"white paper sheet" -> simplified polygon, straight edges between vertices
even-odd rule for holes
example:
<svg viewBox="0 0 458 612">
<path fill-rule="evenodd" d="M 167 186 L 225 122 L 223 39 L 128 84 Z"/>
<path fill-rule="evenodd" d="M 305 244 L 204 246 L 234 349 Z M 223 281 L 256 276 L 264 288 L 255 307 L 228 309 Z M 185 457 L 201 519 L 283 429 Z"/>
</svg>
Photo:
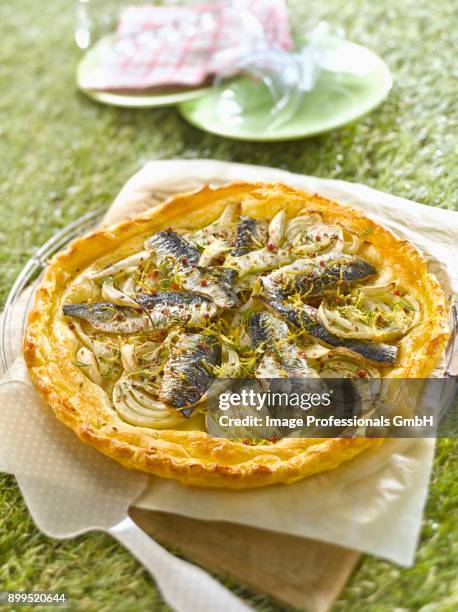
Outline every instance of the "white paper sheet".
<svg viewBox="0 0 458 612">
<path fill-rule="evenodd" d="M 151 477 L 149 486 L 137 505 L 144 508 L 173 512 L 207 520 L 225 520 L 317 539 L 377 555 L 407 566 L 413 563 L 434 453 L 434 440 L 389 440 L 378 449 L 367 452 L 337 469 L 288 486 L 280 485 L 252 491 L 208 490 L 185 487 L 176 482 Z M 137 214 L 171 194 L 196 188 L 205 183 L 216 184 L 237 180 L 260 181 L 281 181 L 364 210 L 369 216 L 415 244 L 425 255 L 448 295 L 458 294 L 458 213 L 429 207 L 354 184 L 293 174 L 270 168 L 205 160 L 151 161 L 124 186 L 106 217 L 106 224 Z M 20 357 L 10 374 L 13 379 L 28 379 Z M 18 399 L 4 385 L 1 392 L 2 402 L 14 402 Z M 7 471 L 11 468 L 7 457 L 2 457 L 0 446 L 0 469 Z M 29 393 L 36 396 L 35 391 L 29 386 Z M 2 433 L 2 424 L 0 411 L 0 438 Z M 9 421 L 8 431 L 14 430 Z"/>
</svg>

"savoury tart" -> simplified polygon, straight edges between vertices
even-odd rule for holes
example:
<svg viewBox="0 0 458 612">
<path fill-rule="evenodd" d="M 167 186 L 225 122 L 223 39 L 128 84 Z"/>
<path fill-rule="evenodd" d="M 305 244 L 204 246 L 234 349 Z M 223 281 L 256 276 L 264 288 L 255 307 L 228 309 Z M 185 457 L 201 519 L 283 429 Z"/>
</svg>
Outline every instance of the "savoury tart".
<svg viewBox="0 0 458 612">
<path fill-rule="evenodd" d="M 448 338 L 445 295 L 416 248 L 352 208 L 280 184 L 236 183 L 216 188 L 207 187 L 174 197 L 143 215 L 77 239 L 52 259 L 37 291 L 35 305 L 29 316 L 24 343 L 24 355 L 36 388 L 58 418 L 87 443 L 126 466 L 194 486 L 240 489 L 294 481 L 333 468 L 382 442 L 376 439 L 356 438 L 317 439 L 287 437 L 251 445 L 245 440 L 210 437 L 205 430 L 205 395 L 216 377 L 250 377 L 259 378 L 320 376 L 414 378 L 427 377 L 433 370 Z"/>
</svg>

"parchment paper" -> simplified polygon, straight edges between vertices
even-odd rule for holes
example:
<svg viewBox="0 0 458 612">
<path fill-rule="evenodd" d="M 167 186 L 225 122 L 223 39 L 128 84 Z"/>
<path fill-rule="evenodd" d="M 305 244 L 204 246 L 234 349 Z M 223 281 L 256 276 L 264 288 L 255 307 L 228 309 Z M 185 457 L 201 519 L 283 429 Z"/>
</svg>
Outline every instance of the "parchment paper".
<svg viewBox="0 0 458 612">
<path fill-rule="evenodd" d="M 389 440 L 378 449 L 369 451 L 337 469 L 288 486 L 280 485 L 252 491 L 208 490 L 185 487 L 175 482 L 152 477 L 145 493 L 136 505 L 143 508 L 172 512 L 208 520 L 224 520 L 315 539 L 374 554 L 407 566 L 413 563 L 434 453 L 434 440 Z M 458 214 L 421 205 L 355 184 L 298 175 L 269 168 L 206 160 L 150 162 L 125 185 L 107 215 L 104 223 L 109 224 L 127 216 L 134 216 L 174 193 L 196 188 L 207 182 L 215 185 L 234 180 L 265 181 L 281 181 L 362 209 L 371 217 L 417 245 L 425 255 L 448 295 L 458 294 L 458 276 L 456 264 L 458 257 Z M 27 392 L 36 398 L 37 408 L 40 404 L 20 357 L 9 372 L 10 378 L 23 381 L 30 385 Z M 0 387 L 0 401 L 18 403 L 7 383 Z M 0 449 L 0 470 L 9 471 L 8 458 L 3 456 Z M 0 437 L 6 424 L 10 433 L 15 431 L 11 422 L 2 424 L 0 411 Z"/>
</svg>

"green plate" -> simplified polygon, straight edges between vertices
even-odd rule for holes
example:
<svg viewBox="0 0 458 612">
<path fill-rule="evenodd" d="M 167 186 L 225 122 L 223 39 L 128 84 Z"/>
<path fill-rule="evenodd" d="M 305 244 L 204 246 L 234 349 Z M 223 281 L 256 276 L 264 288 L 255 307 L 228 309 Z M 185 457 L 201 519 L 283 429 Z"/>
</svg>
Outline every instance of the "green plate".
<svg viewBox="0 0 458 612">
<path fill-rule="evenodd" d="M 197 127 L 214 134 L 234 139 L 252 141 L 265 141 L 292 140 L 315 135 L 340 127 L 366 114 L 382 102 L 388 94 L 392 85 L 392 76 L 387 66 L 378 55 L 366 48 L 347 41 L 331 37 L 327 43 L 334 49 L 338 46 L 339 64 L 357 67 L 357 73 L 343 72 L 338 73 L 322 70 L 313 91 L 305 93 L 300 106 L 294 115 L 281 125 L 270 127 L 272 102 L 269 92 L 265 86 L 247 77 L 238 77 L 228 84 L 211 90 L 208 94 L 195 100 L 183 102 L 178 107 L 183 117 Z M 243 114 L 229 124 L 221 118 L 220 111 L 222 104 L 234 100 L 245 109 Z"/>
<path fill-rule="evenodd" d="M 83 87 L 84 78 L 96 67 L 104 50 L 113 43 L 114 34 L 108 34 L 87 50 L 78 65 L 76 74 L 78 88 L 85 94 L 92 99 L 101 103 L 114 106 L 129 108 L 150 108 L 177 104 L 186 101 L 195 99 L 210 92 L 211 87 L 192 88 L 161 88 L 161 90 L 153 93 L 149 92 L 145 93 L 119 93 L 91 90 Z"/>
</svg>

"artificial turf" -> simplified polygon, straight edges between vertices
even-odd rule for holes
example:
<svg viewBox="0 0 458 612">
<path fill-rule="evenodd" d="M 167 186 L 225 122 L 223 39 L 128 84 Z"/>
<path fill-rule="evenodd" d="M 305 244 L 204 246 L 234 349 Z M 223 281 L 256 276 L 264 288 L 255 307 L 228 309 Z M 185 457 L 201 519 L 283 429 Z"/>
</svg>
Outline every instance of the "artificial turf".
<svg viewBox="0 0 458 612">
<path fill-rule="evenodd" d="M 326 0 L 289 1 L 295 29 L 305 29 L 323 19 L 337 27 L 343 26 L 349 38 L 374 49 L 388 62 L 396 81 L 388 100 L 368 116 L 331 134 L 290 143 L 263 144 L 234 142 L 203 133 L 185 123 L 174 109 L 130 111 L 98 106 L 75 91 L 74 72 L 79 53 L 73 42 L 73 6 L 68 0 L 16 0 L 0 3 L 0 295 L 3 300 L 20 269 L 36 248 L 54 232 L 90 209 L 109 204 L 125 180 L 148 159 L 211 158 L 270 165 L 298 172 L 355 181 L 433 206 L 458 210 L 457 140 L 458 104 L 456 4 L 447 0 Z M 73 610 L 126 611 L 166 609 L 152 581 L 139 564 L 107 535 L 93 534 L 57 544 L 41 535 L 34 527 L 11 475 L 0 478 L 0 589 L 65 591 L 71 597 Z M 444 612 L 458 609 L 457 560 L 457 442 L 443 439 L 439 443 L 416 563 L 412 569 L 405 569 L 365 556 L 337 604 L 335 610 Z M 260 610 L 277 610 L 272 601 L 232 586 Z"/>
</svg>

